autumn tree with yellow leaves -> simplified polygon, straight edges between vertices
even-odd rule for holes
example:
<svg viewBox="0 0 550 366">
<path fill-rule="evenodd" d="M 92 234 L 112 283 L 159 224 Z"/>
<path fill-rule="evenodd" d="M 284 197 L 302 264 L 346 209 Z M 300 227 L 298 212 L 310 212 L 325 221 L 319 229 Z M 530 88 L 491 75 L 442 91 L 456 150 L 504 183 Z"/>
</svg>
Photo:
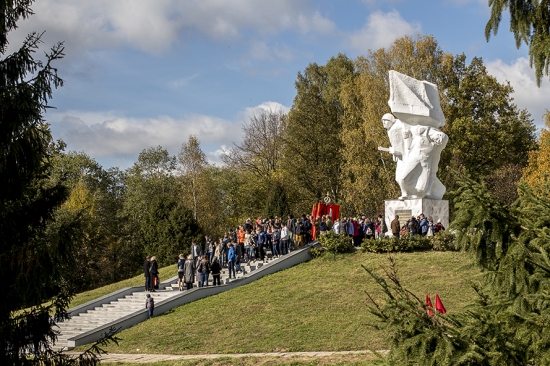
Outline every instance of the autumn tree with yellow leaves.
<svg viewBox="0 0 550 366">
<path fill-rule="evenodd" d="M 545 184 L 550 180 L 550 111 L 547 110 L 544 115 L 545 125 L 547 127 L 542 129 L 539 140 L 539 149 L 529 152 L 528 165 L 523 172 L 523 177 L 526 182 L 534 192 L 541 193 L 543 192 Z"/>
</svg>

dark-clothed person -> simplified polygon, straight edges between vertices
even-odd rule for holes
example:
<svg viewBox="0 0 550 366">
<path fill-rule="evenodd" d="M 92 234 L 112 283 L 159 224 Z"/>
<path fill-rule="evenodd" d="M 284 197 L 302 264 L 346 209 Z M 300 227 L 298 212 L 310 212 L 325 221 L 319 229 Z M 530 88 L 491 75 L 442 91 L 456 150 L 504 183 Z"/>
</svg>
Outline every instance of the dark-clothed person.
<svg viewBox="0 0 550 366">
<path fill-rule="evenodd" d="M 183 289 L 183 285 L 184 269 L 185 258 L 183 254 L 181 254 L 179 255 L 178 264 L 178 286 L 180 291 L 184 290 Z"/>
<path fill-rule="evenodd" d="M 159 273 L 158 268 L 158 264 L 155 256 L 152 256 L 150 260 L 150 281 L 151 291 L 155 293 L 155 288 L 154 283 L 155 285 L 155 279 L 157 282 L 157 288 L 158 286 L 158 281 L 159 281 L 158 277 Z"/>
<path fill-rule="evenodd" d="M 150 294 L 147 294 L 146 297 L 146 304 L 145 306 L 148 310 L 149 319 L 153 317 L 154 307 L 154 301 L 153 296 L 152 298 Z"/>
<path fill-rule="evenodd" d="M 394 220 L 391 222 L 391 226 L 392 234 L 394 237 L 399 238 L 400 232 L 400 228 L 399 217 L 400 216 L 396 215 Z"/>
<path fill-rule="evenodd" d="M 148 255 L 144 263 L 144 267 L 145 285 L 145 290 L 146 292 L 150 290 L 151 289 L 150 272 L 150 258 Z"/>
<path fill-rule="evenodd" d="M 216 283 L 219 285 L 221 284 L 220 280 L 221 274 L 221 267 L 217 258 L 214 258 L 211 267 L 211 271 L 213 278 L 213 284 L 215 287 Z"/>
<path fill-rule="evenodd" d="M 208 259 L 208 258 L 204 257 L 199 263 L 197 270 L 199 274 L 199 287 L 209 286 L 208 285 L 208 279 L 211 269 Z"/>
</svg>

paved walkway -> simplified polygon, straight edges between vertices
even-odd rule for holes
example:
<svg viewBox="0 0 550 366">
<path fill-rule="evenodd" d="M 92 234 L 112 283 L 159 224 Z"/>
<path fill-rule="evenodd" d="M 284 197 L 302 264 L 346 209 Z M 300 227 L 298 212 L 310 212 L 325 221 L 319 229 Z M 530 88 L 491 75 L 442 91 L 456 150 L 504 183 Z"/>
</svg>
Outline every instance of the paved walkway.
<svg viewBox="0 0 550 366">
<path fill-rule="evenodd" d="M 257 357 L 281 357 L 286 358 L 298 356 L 299 357 L 324 357 L 338 355 L 367 354 L 373 353 L 371 351 L 365 350 L 363 351 L 355 351 L 301 352 L 288 352 L 256 353 L 234 354 L 214 354 L 192 355 L 173 355 L 151 354 L 111 354 L 101 355 L 101 362 L 107 362 L 150 363 L 162 361 L 180 360 L 203 359 L 230 358 Z M 71 355 L 71 354 L 78 355 L 78 353 L 70 352 L 65 353 Z M 381 353 L 385 353 L 388 351 L 378 351 Z"/>
</svg>

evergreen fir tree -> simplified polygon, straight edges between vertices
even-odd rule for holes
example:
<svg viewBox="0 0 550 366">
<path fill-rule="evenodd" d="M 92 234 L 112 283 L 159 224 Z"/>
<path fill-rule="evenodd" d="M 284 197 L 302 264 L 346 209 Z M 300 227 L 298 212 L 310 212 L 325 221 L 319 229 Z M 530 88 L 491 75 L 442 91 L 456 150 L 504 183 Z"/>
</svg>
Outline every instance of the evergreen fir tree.
<svg viewBox="0 0 550 366">
<path fill-rule="evenodd" d="M 278 181 L 273 181 L 272 185 L 267 189 L 269 189 L 267 199 L 265 211 L 265 215 L 268 217 L 284 217 L 289 211 L 290 213 L 289 207 L 288 200 L 284 185 Z"/>
<path fill-rule="evenodd" d="M 536 194 L 525 184 L 520 184 L 520 198 L 512 205 L 506 206 L 490 195 L 484 184 L 478 183 L 464 176 L 458 175 L 460 187 L 456 197 L 456 217 L 451 226 L 457 236 L 457 247 L 467 253 L 473 254 L 477 264 L 486 274 L 484 284 L 475 288 L 479 296 L 478 301 L 465 312 L 429 317 L 422 301 L 400 285 L 394 269 L 387 271 L 389 280 L 378 277 L 368 268 L 368 273 L 375 278 L 385 291 L 388 301 L 383 305 L 375 304 L 371 309 L 382 321 L 389 330 L 391 348 L 388 360 L 393 364 L 413 363 L 424 365 L 540 365 L 550 364 L 550 262 L 548 254 L 550 247 L 550 201 L 549 197 L 550 183 L 546 183 L 546 194 Z"/>
<path fill-rule="evenodd" d="M 35 364 L 69 364 L 77 362 L 84 364 L 94 364 L 98 362 L 95 356 L 88 352 L 75 361 L 59 353 L 52 352 L 52 342 L 56 339 L 55 322 L 67 317 L 66 310 L 74 290 L 64 275 L 72 269 L 73 259 L 72 238 L 78 233 L 73 229 L 75 221 L 56 217 L 56 209 L 67 197 L 66 187 L 58 181 L 53 182 L 49 177 L 51 165 L 48 158 L 63 145 L 53 143 L 49 128 L 42 117 L 54 89 L 63 83 L 51 63 L 63 57 L 63 47 L 61 43 L 55 45 L 42 61 L 33 58 L 41 42 L 41 34 L 35 33 L 28 35 L 19 50 L 10 55 L 6 55 L 9 32 L 16 28 L 17 20 L 31 16 L 31 0 L 2 0 L 0 4 L 0 115 L 0 254 L 1 261 L 0 272 L 4 290 L 0 307 L 0 361 L 2 365 Z M 36 305 L 32 311 L 19 311 Z M 30 353 L 36 353 L 35 357 L 26 357 Z M 91 347 L 98 352 L 97 344 Z"/>
</svg>

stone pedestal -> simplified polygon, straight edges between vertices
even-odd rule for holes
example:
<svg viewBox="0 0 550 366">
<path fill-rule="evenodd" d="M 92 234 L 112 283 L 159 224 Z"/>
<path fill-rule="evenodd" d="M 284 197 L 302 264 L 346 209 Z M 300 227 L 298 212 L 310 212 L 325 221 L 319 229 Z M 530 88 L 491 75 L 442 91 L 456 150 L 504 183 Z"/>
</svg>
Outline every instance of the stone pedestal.
<svg viewBox="0 0 550 366">
<path fill-rule="evenodd" d="M 385 200 L 385 219 L 389 230 L 387 234 L 391 236 L 391 221 L 393 221 L 396 215 L 399 215 L 400 227 L 402 227 L 408 219 L 412 216 L 418 217 L 422 213 L 427 217 L 432 217 L 435 224 L 440 218 L 442 225 L 447 229 L 449 225 L 449 204 L 448 200 L 420 199 L 396 200 Z"/>
</svg>

